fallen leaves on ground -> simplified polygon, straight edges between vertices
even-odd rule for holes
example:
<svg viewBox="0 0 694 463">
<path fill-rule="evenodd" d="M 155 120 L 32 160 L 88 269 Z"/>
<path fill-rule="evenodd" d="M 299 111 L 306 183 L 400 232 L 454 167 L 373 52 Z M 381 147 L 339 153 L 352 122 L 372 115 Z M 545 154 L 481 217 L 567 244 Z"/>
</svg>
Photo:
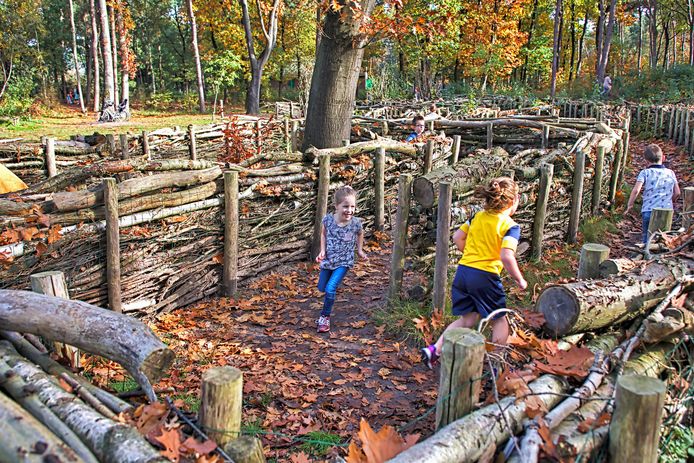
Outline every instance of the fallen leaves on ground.
<svg viewBox="0 0 694 463">
<path fill-rule="evenodd" d="M 380 431 L 374 432 L 368 422 L 362 418 L 360 422 L 360 428 L 358 435 L 361 445 L 361 450 L 355 442 L 350 443 L 347 459 L 347 463 L 382 463 L 392 458 L 416 443 L 419 438 L 419 434 L 409 435 L 403 438 L 390 426 L 383 426 Z"/>
</svg>

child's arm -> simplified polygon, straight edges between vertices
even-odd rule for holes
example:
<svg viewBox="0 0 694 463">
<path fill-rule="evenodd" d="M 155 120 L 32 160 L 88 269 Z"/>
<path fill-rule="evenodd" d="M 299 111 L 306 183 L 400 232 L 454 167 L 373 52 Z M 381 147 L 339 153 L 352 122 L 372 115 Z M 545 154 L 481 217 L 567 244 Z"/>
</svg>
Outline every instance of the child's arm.
<svg viewBox="0 0 694 463">
<path fill-rule="evenodd" d="M 369 260 L 367 255 L 364 251 L 363 249 L 364 233 L 362 229 L 358 234 L 357 237 L 357 253 L 359 257 L 365 260 Z"/>
<path fill-rule="evenodd" d="M 319 254 L 316 258 L 316 262 L 320 263 L 322 261 L 325 259 L 327 253 L 326 244 L 327 240 L 326 235 L 326 229 L 324 224 L 321 224 L 320 250 Z"/>
<path fill-rule="evenodd" d="M 632 208 L 634 204 L 636 199 L 640 193 L 643 185 L 643 182 L 637 181 L 635 184 L 628 201 L 627 207 L 624 214 L 628 214 Z"/>
<path fill-rule="evenodd" d="M 464 230 L 459 229 L 454 232 L 453 239 L 453 241 L 459 251 L 464 252 L 465 245 L 466 245 L 467 234 Z"/>
<path fill-rule="evenodd" d="M 516 282 L 518 286 L 522 289 L 527 288 L 527 283 L 522 274 L 517 263 L 514 250 L 509 248 L 502 248 L 500 254 L 500 258 L 505 269 L 509 274 Z"/>
<path fill-rule="evenodd" d="M 673 190 L 672 198 L 673 206 L 674 208 L 674 204 L 679 196 L 681 192 L 677 181 L 675 177 L 675 182 Z"/>
</svg>

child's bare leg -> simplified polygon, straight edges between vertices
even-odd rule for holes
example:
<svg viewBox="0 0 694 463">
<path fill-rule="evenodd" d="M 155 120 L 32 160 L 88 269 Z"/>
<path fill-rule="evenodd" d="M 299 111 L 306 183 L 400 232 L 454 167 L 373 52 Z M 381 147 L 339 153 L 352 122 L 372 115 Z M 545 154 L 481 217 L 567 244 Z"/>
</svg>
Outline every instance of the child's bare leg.
<svg viewBox="0 0 694 463">
<path fill-rule="evenodd" d="M 500 345 L 505 345 L 507 341 L 509 334 L 509 326 L 506 315 L 492 321 L 492 343 Z"/>
<path fill-rule="evenodd" d="M 447 331 L 453 328 L 471 328 L 475 326 L 478 321 L 479 315 L 475 312 L 471 312 L 462 316 L 456 320 L 451 323 L 444 331 L 435 343 L 436 351 L 439 355 L 441 352 L 443 343 L 444 335 Z"/>
</svg>

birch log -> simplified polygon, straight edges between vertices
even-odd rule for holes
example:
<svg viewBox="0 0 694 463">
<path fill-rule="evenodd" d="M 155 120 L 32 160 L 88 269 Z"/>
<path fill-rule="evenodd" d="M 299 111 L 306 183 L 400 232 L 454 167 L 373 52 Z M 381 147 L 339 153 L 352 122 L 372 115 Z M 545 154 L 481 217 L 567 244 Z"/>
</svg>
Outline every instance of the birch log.
<svg viewBox="0 0 694 463">
<path fill-rule="evenodd" d="M 0 290 L 0 324 L 4 329 L 35 334 L 50 340 L 61 342 L 75 346 L 82 350 L 114 360 L 125 367 L 142 388 L 152 402 L 156 401 L 156 396 L 150 383 L 163 375 L 173 361 L 174 353 L 143 323 L 131 317 L 119 314 L 79 301 L 66 300 L 25 291 L 7 290 Z"/>
</svg>

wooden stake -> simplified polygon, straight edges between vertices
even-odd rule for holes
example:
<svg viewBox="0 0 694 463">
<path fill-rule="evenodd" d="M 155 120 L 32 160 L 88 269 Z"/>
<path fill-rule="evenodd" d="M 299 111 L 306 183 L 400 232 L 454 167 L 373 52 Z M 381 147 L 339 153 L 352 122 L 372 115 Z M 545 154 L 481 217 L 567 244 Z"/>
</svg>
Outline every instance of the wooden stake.
<svg viewBox="0 0 694 463">
<path fill-rule="evenodd" d="M 657 231 L 669 231 L 671 230 L 673 215 L 673 209 L 653 208 L 651 213 L 648 230 L 649 234 L 651 234 Z"/>
<path fill-rule="evenodd" d="M 570 216 L 567 234 L 567 242 L 571 244 L 575 243 L 577 238 L 578 224 L 580 219 L 581 213 L 583 194 L 583 183 L 585 172 L 585 161 L 586 153 L 580 150 L 575 153 L 575 159 Z"/>
<path fill-rule="evenodd" d="M 259 156 L 262 152 L 262 132 L 261 127 L 262 129 L 261 121 L 262 120 L 258 119 L 255 124 L 255 132 L 256 150 Z"/>
<path fill-rule="evenodd" d="M 109 148 L 109 152 L 112 157 L 116 157 L 116 145 L 115 138 L 113 134 L 107 134 L 106 136 L 107 144 Z"/>
<path fill-rule="evenodd" d="M 668 140 L 673 138 L 675 124 L 675 120 L 676 108 L 673 106 L 671 109 L 669 116 L 668 131 L 667 136 Z"/>
<path fill-rule="evenodd" d="M 553 175 L 554 165 L 546 163 L 542 165 L 540 169 L 540 179 L 534 219 L 531 246 L 531 258 L 535 261 L 540 261 L 542 254 L 542 247 L 544 236 L 544 227 L 546 218 L 547 206 L 549 198 Z"/>
<path fill-rule="evenodd" d="M 600 204 L 601 192 L 603 173 L 604 161 L 606 149 L 604 146 L 597 146 L 596 153 L 596 162 L 594 170 L 593 183 L 591 206 L 591 211 L 594 216 L 598 213 Z"/>
<path fill-rule="evenodd" d="M 486 148 L 490 150 L 493 146 L 493 123 L 489 123 L 487 126 L 487 131 Z"/>
<path fill-rule="evenodd" d="M 189 156 L 191 160 L 197 160 L 196 136 L 194 127 L 192 124 L 188 126 L 188 130 L 187 128 L 188 133 L 189 147 Z"/>
<path fill-rule="evenodd" d="M 459 135 L 454 135 L 453 139 L 453 143 L 452 154 L 450 160 L 450 164 L 452 165 L 458 162 L 459 158 L 460 151 L 461 145 L 461 136 Z"/>
<path fill-rule="evenodd" d="M 388 121 L 384 119 L 381 124 L 382 124 L 382 136 L 387 136 L 389 132 L 389 128 Z"/>
<path fill-rule="evenodd" d="M 544 149 L 548 148 L 549 143 L 550 127 L 546 125 L 544 125 L 542 129 L 541 147 Z"/>
<path fill-rule="evenodd" d="M 225 232 L 224 237 L 223 280 L 223 285 L 226 297 L 232 297 L 236 295 L 238 284 L 238 241 L 239 219 L 239 196 L 238 171 L 228 171 L 223 174 L 224 180 L 224 193 L 225 215 L 224 228 Z"/>
<path fill-rule="evenodd" d="M 239 436 L 241 427 L 243 384 L 243 376 L 241 370 L 228 366 L 211 368 L 205 371 L 202 376 L 201 393 L 201 403 L 199 413 L 199 421 L 207 435 L 221 447 Z"/>
<path fill-rule="evenodd" d="M 580 255 L 579 266 L 577 276 L 578 279 L 591 279 L 600 277 L 600 264 L 609 257 L 610 248 L 601 244 L 593 243 L 585 243 L 582 247 Z"/>
<path fill-rule="evenodd" d="M 266 461 L 264 454 L 262 442 L 259 438 L 251 436 L 242 436 L 230 442 L 224 447 L 224 450 L 235 463 L 265 463 Z"/>
<path fill-rule="evenodd" d="M 121 152 L 121 159 L 128 159 L 129 157 L 129 153 L 128 138 L 127 134 L 120 134 L 119 137 Z"/>
<path fill-rule="evenodd" d="M 436 243 L 434 278 L 432 295 L 433 311 L 442 311 L 445 307 L 447 287 L 447 280 L 450 234 L 451 213 L 452 191 L 451 184 L 447 182 L 441 182 L 439 185 L 439 192 L 437 216 Z"/>
<path fill-rule="evenodd" d="M 428 122 L 428 131 L 433 133 L 435 130 L 435 125 L 433 120 Z"/>
<path fill-rule="evenodd" d="M 398 191 L 398 203 L 395 222 L 393 229 L 393 249 L 391 257 L 391 267 L 388 297 L 390 301 L 398 298 L 401 290 L 404 269 L 405 253 L 407 243 L 408 225 L 410 206 L 411 189 L 413 180 L 411 175 L 407 174 L 401 174 L 399 178 Z"/>
<path fill-rule="evenodd" d="M 57 271 L 48 271 L 30 275 L 31 287 L 32 291 L 37 293 L 66 299 L 70 299 L 68 289 L 63 272 Z M 68 360 L 71 368 L 80 369 L 80 350 L 72 346 L 57 342 L 54 342 L 54 349 L 59 355 L 59 356 Z"/>
<path fill-rule="evenodd" d="M 466 328 L 454 328 L 444 332 L 444 341 L 441 356 L 440 378 L 436 414 L 436 430 L 440 429 L 450 423 L 468 414 L 478 401 L 481 388 L 481 380 L 485 349 L 485 341 L 483 336 L 479 333 Z"/>
<path fill-rule="evenodd" d="M 430 139 L 427 142 L 425 150 L 424 165 L 423 170 L 424 168 L 424 175 L 432 171 L 433 163 L 434 141 Z"/>
<path fill-rule="evenodd" d="M 322 219 L 327 214 L 330 180 L 330 154 L 319 155 L 319 175 L 317 191 L 316 213 L 314 221 L 314 227 L 313 231 L 310 257 L 313 262 L 320 252 L 320 244 L 322 228 Z"/>
<path fill-rule="evenodd" d="M 622 159 L 624 152 L 624 144 L 622 140 L 618 140 L 617 147 L 614 158 L 613 159 L 607 200 L 610 206 L 610 210 L 614 210 L 615 206 L 615 201 L 616 193 L 618 186 L 618 180 L 620 176 L 620 172 Z"/>
<path fill-rule="evenodd" d="M 658 379 L 639 375 L 628 375 L 618 378 L 615 399 L 615 407 L 610 426 L 609 435 L 609 451 L 610 461 L 617 462 L 633 462 L 656 463 L 658 458 L 660 427 L 666 392 L 666 386 L 664 382 Z"/>
<path fill-rule="evenodd" d="M 383 231 L 385 224 L 385 207 L 384 202 L 385 180 L 385 160 L 386 152 L 384 147 L 379 147 L 376 152 L 374 168 L 374 179 L 375 195 L 374 200 L 375 204 L 374 217 L 375 221 L 374 225 L 376 230 Z"/>
<path fill-rule="evenodd" d="M 298 137 L 299 125 L 299 121 L 295 120 L 292 121 L 291 138 L 291 152 L 296 152 L 298 149 Z"/>
<path fill-rule="evenodd" d="M 688 230 L 691 225 L 694 224 L 694 187 L 687 187 L 683 189 L 683 220 L 682 220 L 685 231 Z"/>
<path fill-rule="evenodd" d="M 142 145 L 143 155 L 145 159 L 150 160 L 151 158 L 149 144 L 148 135 L 147 131 L 143 130 L 142 133 L 141 139 L 142 141 Z"/>
<path fill-rule="evenodd" d="M 57 170 L 55 156 L 55 139 L 49 136 L 46 140 L 45 149 L 45 160 L 47 175 L 49 178 L 53 177 L 57 175 Z"/>
<path fill-rule="evenodd" d="M 684 128 L 683 140 L 683 144 L 687 150 L 689 148 L 690 140 L 690 127 L 691 111 L 687 110 L 686 113 Z"/>
<path fill-rule="evenodd" d="M 118 197 L 118 189 L 115 178 L 104 178 L 103 182 L 106 230 L 106 260 L 108 296 L 109 307 L 113 312 L 122 313 L 121 289 L 121 270 L 120 257 L 119 234 Z"/>
</svg>

